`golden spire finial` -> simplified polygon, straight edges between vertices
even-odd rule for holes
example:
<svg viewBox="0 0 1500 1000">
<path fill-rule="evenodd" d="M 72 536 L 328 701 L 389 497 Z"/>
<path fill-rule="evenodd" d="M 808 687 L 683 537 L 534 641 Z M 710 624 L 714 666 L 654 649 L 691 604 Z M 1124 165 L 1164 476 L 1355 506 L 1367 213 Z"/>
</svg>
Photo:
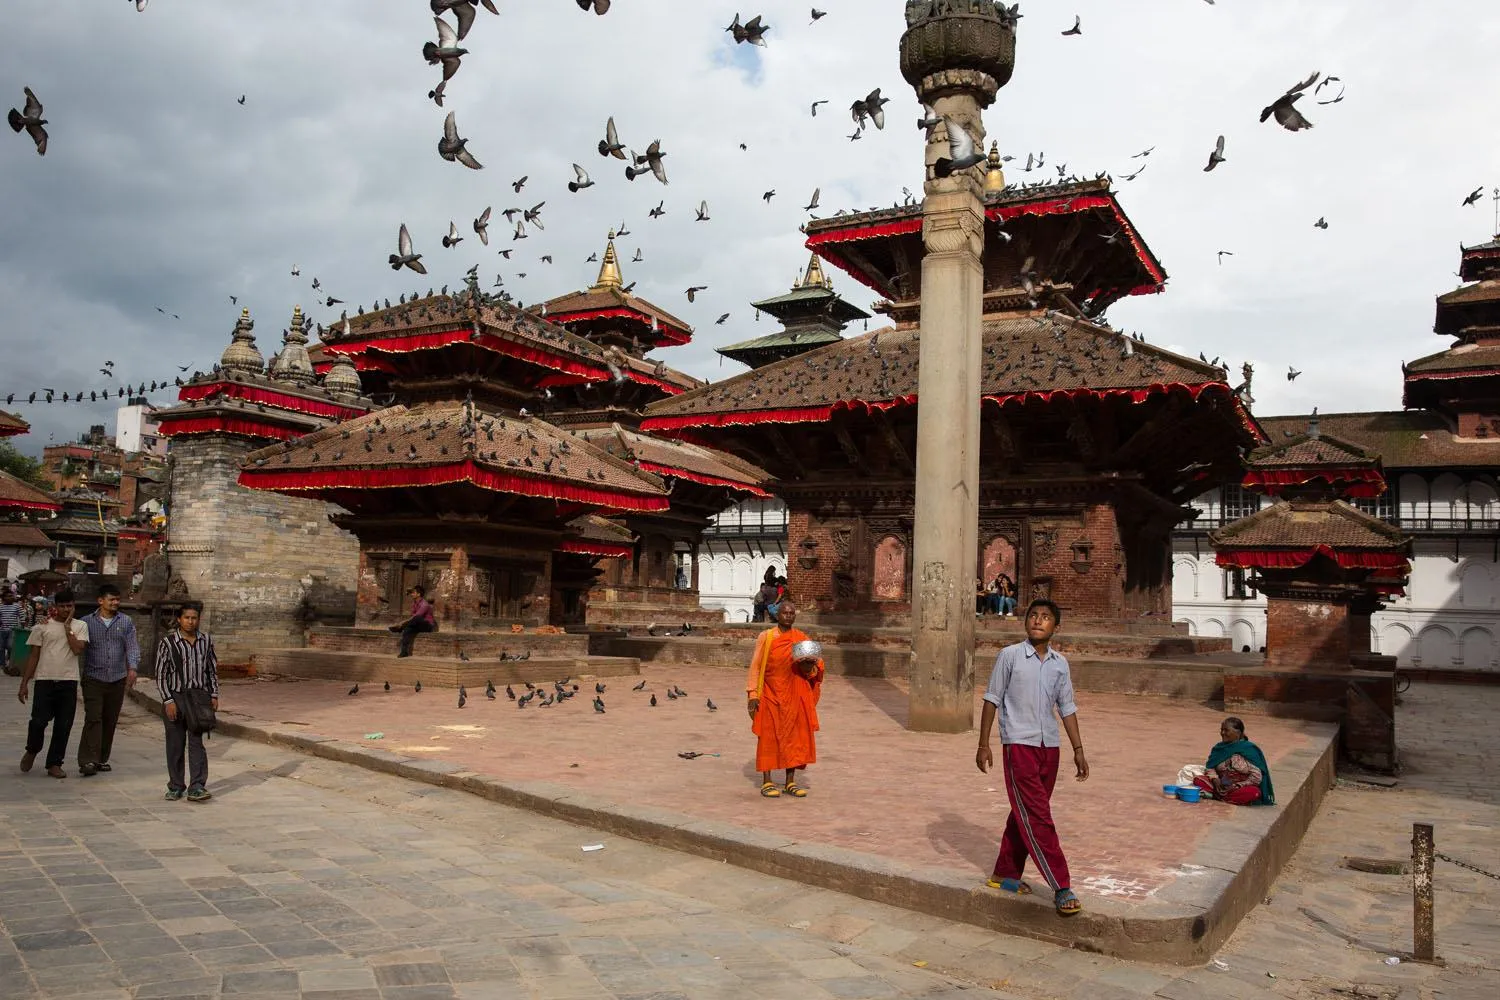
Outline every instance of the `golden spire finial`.
<svg viewBox="0 0 1500 1000">
<path fill-rule="evenodd" d="M 624 284 L 614 243 L 615 231 L 611 229 L 608 235 L 606 248 L 597 279 L 590 291 L 609 288 L 619 288 Z"/>
<path fill-rule="evenodd" d="M 826 276 L 821 266 L 821 261 L 817 254 L 812 253 L 810 261 L 798 287 L 805 288 L 831 288 L 831 282 Z"/>
<path fill-rule="evenodd" d="M 241 318 L 244 319 L 249 319 L 250 314 L 248 308 L 249 307 L 242 307 Z"/>
<path fill-rule="evenodd" d="M 998 141 L 992 141 L 987 160 L 987 169 L 984 187 L 986 193 L 1004 191 L 1006 183 L 1002 168 L 1002 163 L 998 149 Z"/>
</svg>

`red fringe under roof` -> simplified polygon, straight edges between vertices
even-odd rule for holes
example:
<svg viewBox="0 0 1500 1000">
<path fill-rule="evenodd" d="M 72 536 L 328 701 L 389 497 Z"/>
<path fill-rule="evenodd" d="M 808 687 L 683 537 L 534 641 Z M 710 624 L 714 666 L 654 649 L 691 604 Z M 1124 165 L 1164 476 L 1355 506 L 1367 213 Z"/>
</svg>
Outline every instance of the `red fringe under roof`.
<svg viewBox="0 0 1500 1000">
<path fill-rule="evenodd" d="M 1342 494 L 1353 498 L 1366 499 L 1380 497 L 1386 490 L 1387 484 L 1383 475 L 1376 469 L 1336 467 L 1314 471 L 1293 469 L 1275 470 L 1249 470 L 1242 480 L 1241 486 L 1248 489 L 1259 488 L 1269 495 L 1278 496 L 1286 486 L 1300 486 L 1321 480 L 1338 489 Z"/>
<path fill-rule="evenodd" d="M 603 381 L 611 378 L 607 368 L 592 365 L 484 332 L 477 341 L 472 339 L 472 328 L 400 336 L 337 342 L 326 346 L 329 351 L 353 357 L 359 369 L 397 373 L 391 360 L 368 356 L 367 351 L 396 355 L 438 349 L 459 343 L 472 343 L 490 350 L 554 371 L 576 376 L 585 381 Z M 664 384 L 653 378 L 622 368 L 628 378 L 639 383 L 655 385 L 672 394 L 679 394 L 683 389 Z"/>
<path fill-rule="evenodd" d="M 1494 367 L 1487 368 L 1476 368 L 1429 372 L 1412 372 L 1405 375 L 1404 380 L 1408 382 L 1422 380 L 1447 380 L 1500 375 L 1500 368 Z"/>
<path fill-rule="evenodd" d="M 687 428 L 790 423 L 827 422 L 837 411 L 860 410 L 867 413 L 915 404 L 918 398 L 914 394 L 883 401 L 851 400 L 810 407 L 651 417 L 642 422 L 642 430 L 665 432 L 677 437 L 687 438 L 680 432 Z M 1206 394 L 1220 394 L 1232 399 L 1242 426 L 1257 441 L 1264 443 L 1264 436 L 1225 383 L 1218 382 L 1193 384 L 1175 383 L 1155 383 L 1147 387 L 1098 389 L 1084 388 L 1005 394 L 986 394 L 982 399 L 1001 406 L 1037 401 L 1049 403 L 1057 399 L 1100 399 L 1126 397 L 1133 403 L 1141 403 L 1153 396 L 1179 391 L 1186 392 L 1194 401 Z"/>
<path fill-rule="evenodd" d="M 162 436 L 171 437 L 195 434 L 224 433 L 279 440 L 287 440 L 297 438 L 308 432 L 246 419 L 211 417 L 186 419 L 169 419 L 161 422 L 159 432 Z"/>
<path fill-rule="evenodd" d="M 0 499 L 0 511 L 9 511 L 22 510 L 59 513 L 62 509 L 61 504 L 16 500 L 6 500 Z"/>
<path fill-rule="evenodd" d="M 563 324 L 605 318 L 626 318 L 634 320 L 649 328 L 654 317 L 657 325 L 655 332 L 659 338 L 673 345 L 684 345 L 690 342 L 691 336 L 688 332 L 658 317 L 626 307 L 616 307 L 607 309 L 572 312 L 550 312 L 544 317 L 547 321 L 557 324 Z"/>
<path fill-rule="evenodd" d="M 354 408 L 330 402 L 315 400 L 279 392 L 257 386 L 227 381 L 184 385 L 179 392 L 179 399 L 183 401 L 203 400 L 217 395 L 275 407 L 311 415 L 345 420 L 364 415 L 367 411 L 362 408 Z"/>
<path fill-rule="evenodd" d="M 675 467 L 651 462 L 641 461 L 638 466 L 643 470 L 664 476 L 679 478 L 709 486 L 726 487 L 762 498 L 770 498 L 772 494 L 751 484 L 728 479 L 701 474 Z"/>
<path fill-rule="evenodd" d="M 1070 214 L 1093 208 L 1109 208 L 1119 230 L 1127 234 L 1138 261 L 1151 277 L 1152 281 L 1132 288 L 1126 293 L 1131 296 L 1158 293 L 1164 289 L 1165 274 L 1113 197 L 1105 195 L 1080 195 L 1029 203 L 990 206 L 986 208 L 986 219 L 1004 221 L 1024 215 L 1045 215 Z M 804 246 L 814 251 L 829 245 L 920 232 L 923 220 L 920 215 L 915 218 L 908 218 L 844 229 L 828 230 L 809 237 Z M 882 296 L 889 293 L 859 269 L 842 260 L 829 255 L 836 252 L 829 246 L 829 253 L 818 254 Z"/>
<path fill-rule="evenodd" d="M 1222 567 L 1282 569 L 1294 569 L 1305 565 L 1319 555 L 1332 559 L 1343 569 L 1396 570 L 1403 575 L 1410 575 L 1410 565 L 1406 556 L 1398 553 L 1352 549 L 1336 550 L 1327 544 L 1309 548 L 1297 549 L 1281 549 L 1259 548 L 1235 549 L 1220 548 L 1216 554 L 1216 564 Z"/>
<path fill-rule="evenodd" d="M 557 551 L 606 558 L 630 558 L 633 554 L 633 548 L 629 545 L 580 540 L 563 542 L 557 546 Z"/>
<path fill-rule="evenodd" d="M 286 471 L 247 469 L 241 472 L 238 482 L 245 487 L 282 492 L 337 490 L 363 490 L 446 485 L 466 482 L 490 491 L 567 501 L 592 507 L 641 512 L 663 511 L 669 508 L 669 500 L 664 496 L 600 489 L 494 471 L 466 461 L 441 465 L 401 467 L 377 469 L 317 469 Z"/>
</svg>

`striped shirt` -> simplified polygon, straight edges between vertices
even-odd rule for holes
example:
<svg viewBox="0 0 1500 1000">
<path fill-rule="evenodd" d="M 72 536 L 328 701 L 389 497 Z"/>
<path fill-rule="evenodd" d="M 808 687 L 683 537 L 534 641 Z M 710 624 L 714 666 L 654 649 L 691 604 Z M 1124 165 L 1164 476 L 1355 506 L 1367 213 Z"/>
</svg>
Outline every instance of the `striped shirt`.
<svg viewBox="0 0 1500 1000">
<path fill-rule="evenodd" d="M 0 629 L 13 630 L 20 627 L 23 611 L 23 604 L 19 601 L 13 601 L 9 603 L 0 603 Z"/>
<path fill-rule="evenodd" d="M 174 630 L 163 637 L 158 648 L 156 658 L 157 686 L 164 702 L 179 693 L 191 690 L 206 690 L 216 699 L 219 695 L 216 654 L 211 636 L 204 632 L 198 632 L 196 642 L 188 642 L 179 630 Z"/>
<path fill-rule="evenodd" d="M 83 673 L 85 677 L 107 683 L 117 682 L 125 679 L 128 673 L 136 671 L 139 665 L 140 653 L 135 625 L 129 617 L 119 612 L 106 620 L 97 611 L 82 617 L 89 630 L 89 644 L 83 656 Z"/>
</svg>

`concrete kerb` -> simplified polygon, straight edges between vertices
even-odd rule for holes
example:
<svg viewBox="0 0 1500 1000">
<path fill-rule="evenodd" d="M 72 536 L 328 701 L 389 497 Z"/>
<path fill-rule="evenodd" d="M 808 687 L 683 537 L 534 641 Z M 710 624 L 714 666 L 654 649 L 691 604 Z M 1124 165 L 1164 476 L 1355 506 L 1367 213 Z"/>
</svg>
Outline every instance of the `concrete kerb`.
<svg viewBox="0 0 1500 1000">
<path fill-rule="evenodd" d="M 1032 938 L 1071 948 L 1136 960 L 1192 965 L 1204 963 L 1226 941 L 1239 921 L 1263 899 L 1285 862 L 1291 857 L 1334 779 L 1335 744 L 1332 726 L 1321 752 L 1301 752 L 1279 765 L 1277 782 L 1297 790 L 1279 811 L 1264 810 L 1264 834 L 1251 845 L 1242 831 L 1216 829 L 1189 862 L 1210 874 L 1175 883 L 1145 904 L 1123 905 L 1106 897 L 1090 899 L 1083 914 L 1069 919 L 1057 917 L 1044 893 L 1029 897 L 1005 897 L 983 887 L 976 876 L 952 870 L 909 866 L 895 860 L 828 845 L 789 840 L 784 836 L 652 807 L 622 804 L 552 783 L 507 780 L 440 760 L 411 758 L 376 747 L 350 743 L 306 731 L 245 723 L 221 714 L 216 732 L 460 791 L 608 833 L 997 932 Z M 159 716 L 162 706 L 154 694 L 137 688 L 129 693 L 137 703 Z M 1224 866 L 1237 855 L 1242 861 L 1237 871 Z"/>
</svg>

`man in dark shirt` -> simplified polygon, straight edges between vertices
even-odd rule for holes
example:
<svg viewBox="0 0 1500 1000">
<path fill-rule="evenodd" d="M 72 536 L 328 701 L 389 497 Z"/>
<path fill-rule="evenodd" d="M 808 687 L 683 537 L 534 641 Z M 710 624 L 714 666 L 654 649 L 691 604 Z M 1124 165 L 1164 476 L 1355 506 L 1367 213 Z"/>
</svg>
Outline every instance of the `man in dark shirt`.
<svg viewBox="0 0 1500 1000">
<path fill-rule="evenodd" d="M 413 587 L 410 593 L 413 603 L 410 617 L 404 622 L 390 626 L 389 631 L 401 633 L 398 658 L 411 656 L 415 636 L 420 633 L 435 631 L 436 627 L 432 604 L 426 599 L 424 586 L 419 584 Z"/>
</svg>

